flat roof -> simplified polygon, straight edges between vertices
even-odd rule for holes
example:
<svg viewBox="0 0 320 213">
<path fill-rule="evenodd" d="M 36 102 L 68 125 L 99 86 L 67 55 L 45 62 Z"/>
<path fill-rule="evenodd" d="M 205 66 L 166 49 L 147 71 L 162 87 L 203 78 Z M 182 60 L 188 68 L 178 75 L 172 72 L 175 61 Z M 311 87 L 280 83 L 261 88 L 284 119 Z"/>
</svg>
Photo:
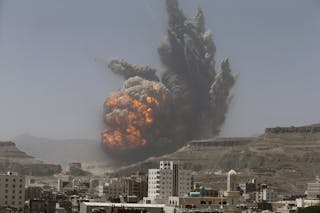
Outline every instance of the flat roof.
<svg viewBox="0 0 320 213">
<path fill-rule="evenodd" d="M 82 204 L 86 205 L 86 206 L 103 207 L 123 207 L 140 208 L 164 208 L 165 206 L 165 204 L 149 204 L 131 203 L 116 203 L 98 202 L 83 202 Z"/>
</svg>

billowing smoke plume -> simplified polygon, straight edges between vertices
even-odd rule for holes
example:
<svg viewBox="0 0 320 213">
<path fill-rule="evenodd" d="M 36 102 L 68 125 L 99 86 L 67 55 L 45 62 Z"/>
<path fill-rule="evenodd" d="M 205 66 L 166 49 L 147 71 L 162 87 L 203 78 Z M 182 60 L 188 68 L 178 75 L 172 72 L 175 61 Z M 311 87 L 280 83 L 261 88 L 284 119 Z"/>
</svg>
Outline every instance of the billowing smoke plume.
<svg viewBox="0 0 320 213">
<path fill-rule="evenodd" d="M 109 152 L 118 155 L 122 152 L 127 153 L 131 151 L 137 154 L 129 157 L 140 156 L 130 161 L 140 160 L 142 151 L 144 157 L 165 152 L 172 151 L 183 144 L 192 139 L 206 138 L 218 134 L 224 121 L 231 97 L 230 92 L 235 82 L 235 77 L 232 75 L 228 58 L 222 61 L 219 72 L 215 72 L 215 55 L 216 49 L 211 32 L 206 31 L 203 11 L 199 8 L 194 19 L 187 19 L 178 6 L 178 0 L 167 0 L 166 5 L 168 16 L 168 23 L 167 34 L 158 49 L 160 59 L 165 69 L 160 82 L 156 74 L 156 70 L 148 66 L 132 65 L 123 60 L 112 60 L 108 66 L 114 73 L 121 75 L 126 79 L 123 89 L 110 95 L 105 104 L 105 119 L 106 129 L 102 134 L 102 141 Z"/>
</svg>

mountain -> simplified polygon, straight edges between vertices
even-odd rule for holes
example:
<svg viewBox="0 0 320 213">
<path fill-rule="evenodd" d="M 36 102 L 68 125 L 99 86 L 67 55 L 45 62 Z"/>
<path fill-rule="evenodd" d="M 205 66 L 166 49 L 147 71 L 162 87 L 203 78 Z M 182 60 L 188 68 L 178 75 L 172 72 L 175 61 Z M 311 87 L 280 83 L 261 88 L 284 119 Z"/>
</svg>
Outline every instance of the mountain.
<svg viewBox="0 0 320 213">
<path fill-rule="evenodd" d="M 0 142 L 0 173 L 5 173 L 11 171 L 18 172 L 19 174 L 28 175 L 43 176 L 52 175 L 61 172 L 61 166 L 57 165 L 43 163 L 42 161 L 36 159 L 31 156 L 20 150 L 16 147 L 15 143 L 9 141 L 5 142 Z"/>
<path fill-rule="evenodd" d="M 320 124 L 300 127 L 283 127 L 267 128 L 264 134 L 256 137 L 240 138 L 212 138 L 205 140 L 200 140 L 192 141 L 174 153 L 158 157 L 150 158 L 142 162 L 118 169 L 114 172 L 118 175 L 127 174 L 137 170 L 146 170 L 150 168 L 157 168 L 160 160 L 174 160 L 183 162 L 186 167 L 195 171 L 194 176 L 196 181 L 202 181 L 217 189 L 225 188 L 226 180 L 225 174 L 228 170 L 233 169 L 239 172 L 239 181 L 245 181 L 251 178 L 256 178 L 260 182 L 264 182 L 269 184 L 279 192 L 285 194 L 302 194 L 306 189 L 306 183 L 315 181 L 316 176 L 320 176 Z"/>
<path fill-rule="evenodd" d="M 49 139 L 45 138 L 36 137 L 28 134 L 24 134 L 16 137 L 12 139 L 17 145 L 21 149 L 25 151 L 35 157 L 50 163 L 64 164 L 64 165 L 70 162 L 101 162 L 106 161 L 106 155 L 101 148 L 99 141 L 82 139 L 56 140 Z"/>
</svg>

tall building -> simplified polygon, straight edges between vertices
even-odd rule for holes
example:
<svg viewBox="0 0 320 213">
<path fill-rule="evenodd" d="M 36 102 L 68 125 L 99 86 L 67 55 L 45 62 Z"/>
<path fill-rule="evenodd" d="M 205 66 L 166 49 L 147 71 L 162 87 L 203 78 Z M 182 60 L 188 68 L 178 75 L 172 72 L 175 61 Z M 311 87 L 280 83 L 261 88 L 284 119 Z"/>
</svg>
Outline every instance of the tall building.
<svg viewBox="0 0 320 213">
<path fill-rule="evenodd" d="M 191 191 L 192 187 L 192 178 L 191 171 L 184 169 L 182 164 L 171 161 L 160 161 L 160 165 L 159 169 L 149 169 L 148 178 L 148 198 L 152 200 L 159 199 L 167 198 L 170 196 L 183 196 L 187 194 Z"/>
<path fill-rule="evenodd" d="M 267 184 L 261 184 L 259 187 L 259 189 L 256 194 L 256 202 L 274 202 L 276 199 L 277 194 L 273 191 L 275 190 L 270 189 Z"/>
<path fill-rule="evenodd" d="M 227 175 L 227 192 L 236 191 L 237 191 L 237 178 L 236 176 L 237 174 L 234 170 L 230 170 Z"/>
<path fill-rule="evenodd" d="M 1 174 L 0 177 L 0 206 L 7 206 L 15 208 L 22 208 L 23 210 L 25 199 L 25 177 L 17 174 L 15 173 L 9 172 L 6 174 Z"/>
</svg>

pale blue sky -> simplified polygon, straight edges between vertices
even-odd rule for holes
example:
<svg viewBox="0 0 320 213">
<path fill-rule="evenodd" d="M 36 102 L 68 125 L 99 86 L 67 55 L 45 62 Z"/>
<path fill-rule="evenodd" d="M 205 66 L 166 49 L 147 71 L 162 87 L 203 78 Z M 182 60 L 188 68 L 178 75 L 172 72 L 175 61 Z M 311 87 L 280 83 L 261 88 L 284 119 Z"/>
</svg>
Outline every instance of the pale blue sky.
<svg viewBox="0 0 320 213">
<path fill-rule="evenodd" d="M 102 128 L 102 105 L 109 91 L 121 87 L 121 79 L 106 71 L 103 63 L 114 57 L 120 57 L 134 63 L 150 64 L 161 69 L 156 49 L 160 41 L 165 34 L 166 18 L 164 0 L 70 0 L 66 1 L 32 0 L 24 1 L 8 0 L 1 3 L 0 26 L 0 139 L 7 139 L 23 133 L 50 138 L 86 138 L 99 139 Z M 179 2 L 186 14 L 191 15 L 199 5 L 205 12 L 207 27 L 212 30 L 217 48 L 217 61 L 226 56 L 230 57 L 233 71 L 240 74 L 234 93 L 234 97 L 222 135 L 227 136 L 245 136 L 263 132 L 265 127 L 279 125 L 298 125 L 319 122 L 320 99 L 318 97 L 320 74 L 320 4 L 319 0 L 270 0 L 266 1 L 248 0 L 184 0 Z"/>
</svg>

